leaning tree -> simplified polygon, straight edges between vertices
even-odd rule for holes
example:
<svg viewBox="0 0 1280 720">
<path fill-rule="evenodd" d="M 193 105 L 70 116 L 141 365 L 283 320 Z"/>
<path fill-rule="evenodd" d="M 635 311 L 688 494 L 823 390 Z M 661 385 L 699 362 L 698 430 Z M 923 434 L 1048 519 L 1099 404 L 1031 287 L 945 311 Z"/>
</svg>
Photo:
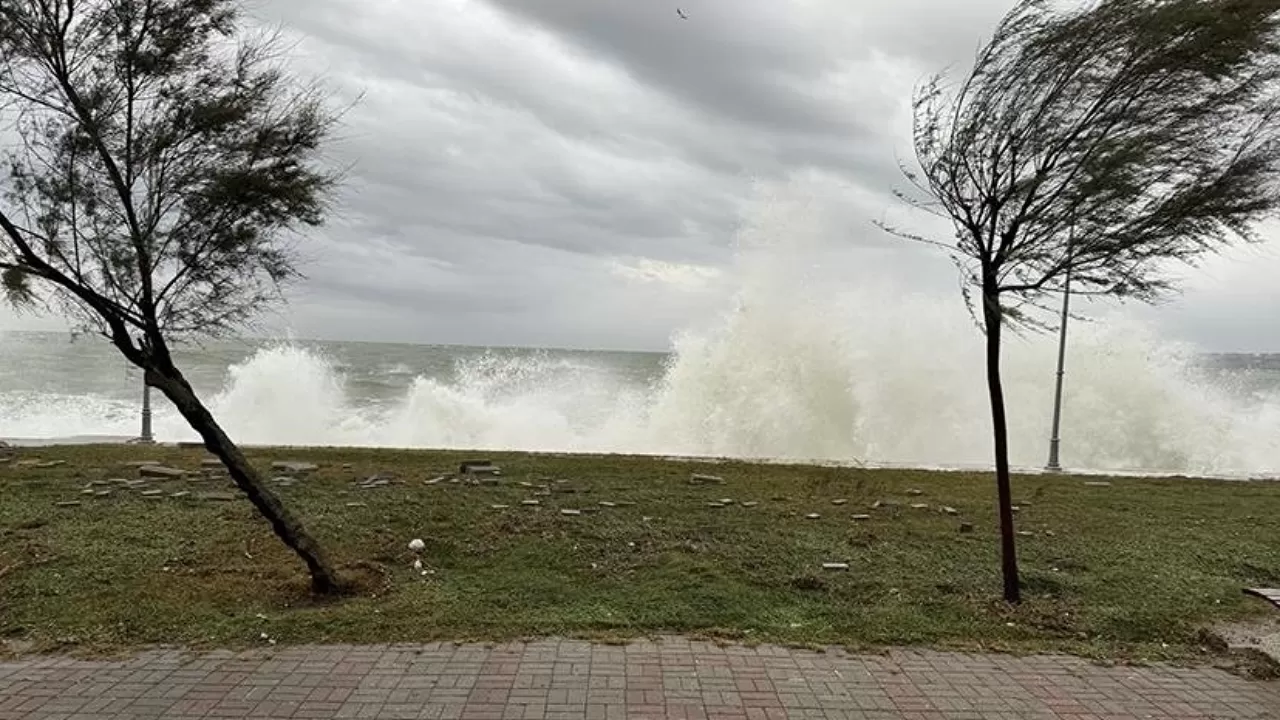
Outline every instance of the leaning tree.
<svg viewBox="0 0 1280 720">
<path fill-rule="evenodd" d="M 1020 601 L 1011 497 L 1005 405 L 1000 369 L 1002 331 L 1008 326 L 1042 325 L 1035 310 L 1048 293 L 1061 292 L 1068 276 L 1082 293 L 1150 301 L 1171 288 L 1170 261 L 1189 262 L 1236 239 L 1255 240 L 1254 224 L 1280 207 L 1280 124 L 1279 61 L 1280 0 L 1097 0 L 1064 8 L 1045 0 L 1023 0 L 1001 21 L 964 80 L 949 86 L 942 75 L 933 76 L 914 97 L 914 146 L 919 169 L 903 168 L 915 191 L 898 195 L 913 206 L 937 215 L 954 226 L 954 239 L 944 242 L 897 228 L 886 228 L 903 238 L 944 247 L 962 269 L 967 301 L 984 328 L 1001 534 L 1004 598 Z"/>
<path fill-rule="evenodd" d="M 297 276 L 290 231 L 319 224 L 337 178 L 319 165 L 317 155 L 337 120 L 314 85 L 298 84 L 285 72 L 270 37 L 257 42 L 241 32 L 237 0 L 0 0 L 0 111 L 8 137 L 0 214 L 0 270 L 10 300 L 52 302 L 82 325 L 102 335 L 172 403 L 280 537 L 306 563 L 315 593 L 335 593 L 340 584 L 320 545 L 274 493 L 211 414 L 175 364 L 170 346 L 185 337 L 228 334 L 277 297 L 282 283 Z"/>
</svg>

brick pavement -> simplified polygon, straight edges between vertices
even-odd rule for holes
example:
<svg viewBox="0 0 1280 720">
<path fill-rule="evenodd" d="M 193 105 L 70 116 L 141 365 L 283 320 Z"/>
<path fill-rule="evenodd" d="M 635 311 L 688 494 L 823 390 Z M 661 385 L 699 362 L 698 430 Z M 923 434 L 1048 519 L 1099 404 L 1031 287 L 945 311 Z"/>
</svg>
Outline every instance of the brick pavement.
<svg viewBox="0 0 1280 720">
<path fill-rule="evenodd" d="M 169 650 L 155 650 L 121 661 L 85 661 L 62 657 L 42 657 L 0 664 L 0 720 L 73 720 L 141 718 L 373 718 L 408 720 L 428 718 L 515 720 L 647 718 L 710 719 L 835 718 L 869 720 L 1069 719 L 1074 720 L 1161 718 L 1280 718 L 1280 683 L 1250 681 L 1213 669 L 1099 667 L 1075 658 L 1054 656 L 1018 657 L 901 650 L 882 655 L 854 655 L 839 651 L 818 653 L 773 647 L 720 646 L 676 637 L 621 646 L 561 640 L 496 645 L 456 644 L 289 647 L 198 654 Z"/>
</svg>

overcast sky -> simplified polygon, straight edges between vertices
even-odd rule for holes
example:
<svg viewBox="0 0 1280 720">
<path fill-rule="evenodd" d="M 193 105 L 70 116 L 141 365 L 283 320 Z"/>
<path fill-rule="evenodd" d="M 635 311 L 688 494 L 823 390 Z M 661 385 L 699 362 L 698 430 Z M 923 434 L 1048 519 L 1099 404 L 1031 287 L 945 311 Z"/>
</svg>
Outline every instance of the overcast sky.
<svg viewBox="0 0 1280 720">
<path fill-rule="evenodd" d="M 329 225 L 307 239 L 306 280 L 293 290 L 289 306 L 264 324 L 299 336 L 334 339 L 664 349 L 671 332 L 712 311 L 734 287 L 735 237 L 745 218 L 768 216 L 768 201 L 808 199 L 840 219 L 826 241 L 850 250 L 845 256 L 910 290 L 959 303 L 954 270 L 931 250 L 894 243 L 870 223 L 899 211 L 888 193 L 898 184 L 897 159 L 908 154 L 910 90 L 928 73 L 969 59 L 1011 0 L 429 0 L 256 0 L 254 16 L 294 33 L 298 70 L 324 76 L 341 103 L 363 93 L 329 154 L 352 170 Z M 1280 241 L 1211 259 L 1188 280 L 1184 296 L 1146 314 L 1168 336 L 1220 350 L 1280 350 Z M 15 317 L 0 309 L 0 328 L 49 327 L 52 321 Z"/>
</svg>

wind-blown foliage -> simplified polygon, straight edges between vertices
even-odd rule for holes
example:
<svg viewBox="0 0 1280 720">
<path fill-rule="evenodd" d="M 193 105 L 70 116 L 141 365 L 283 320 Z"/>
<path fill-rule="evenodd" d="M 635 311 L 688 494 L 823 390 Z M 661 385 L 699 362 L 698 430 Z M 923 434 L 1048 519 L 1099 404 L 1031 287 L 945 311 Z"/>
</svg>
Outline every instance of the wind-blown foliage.
<svg viewBox="0 0 1280 720">
<path fill-rule="evenodd" d="M 0 115 L 10 133 L 0 205 L 0 271 L 6 296 L 14 302 L 58 301 L 66 312 L 105 337 L 171 400 L 283 539 L 308 563 L 316 590 L 331 591 L 337 583 L 319 548 L 274 496 L 202 404 L 173 362 L 169 343 L 182 337 L 229 334 L 278 297 L 281 284 L 298 277 L 290 232 L 320 223 L 337 177 L 319 165 L 317 155 L 337 120 L 316 87 L 297 84 L 281 67 L 271 38 L 250 42 L 239 33 L 237 0 L 3 0 L 0 4 Z"/>
<path fill-rule="evenodd" d="M 988 344 L 988 381 L 992 399 L 1005 560 L 1006 598 L 1017 600 L 1002 391 L 999 380 L 1000 329 L 1004 324 L 1036 321 L 1021 308 L 1062 287 L 1068 276 L 1079 292 L 1149 301 L 1172 288 L 1169 261 L 1189 262 L 1234 240 L 1256 240 L 1255 223 L 1280 207 L 1280 87 L 1280 0 L 1097 0 L 1065 9 L 1046 0 L 1023 0 L 1001 21 L 967 77 L 954 89 L 938 74 L 915 97 L 914 147 L 920 170 L 903 169 L 919 194 L 899 194 L 908 203 L 952 222 L 955 239 L 948 243 L 889 228 L 899 236 L 944 247 L 962 269 L 968 301 L 976 290 Z"/>
<path fill-rule="evenodd" d="M 167 336 L 228 333 L 262 309 L 297 272 L 279 232 L 319 223 L 334 176 L 318 170 L 311 161 L 335 120 L 315 89 L 292 90 L 289 77 L 273 63 L 272 43 L 236 43 L 235 4 L 227 0 L 26 0 L 6 3 L 0 11 L 0 97 L 6 98 L 5 114 L 21 141 L 7 152 L 6 215 L 18 232 L 8 232 L 12 254 L 6 265 L 38 278 L 56 271 L 97 296 L 85 319 L 104 324 L 96 304 L 134 330 L 146 330 L 150 321 Z M 74 295 L 76 309 L 85 309 L 86 297 Z"/>
</svg>

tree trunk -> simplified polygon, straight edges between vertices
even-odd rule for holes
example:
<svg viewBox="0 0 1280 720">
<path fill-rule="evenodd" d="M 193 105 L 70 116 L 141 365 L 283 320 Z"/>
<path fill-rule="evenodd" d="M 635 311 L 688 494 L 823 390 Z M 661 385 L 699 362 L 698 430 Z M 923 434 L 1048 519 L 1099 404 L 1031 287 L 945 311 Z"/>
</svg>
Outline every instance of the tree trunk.
<svg viewBox="0 0 1280 720">
<path fill-rule="evenodd" d="M 1015 536 L 1011 495 L 1011 483 L 1008 453 L 1007 422 L 1000 370 L 1001 335 L 1002 327 L 1002 309 L 997 293 L 984 290 L 983 297 L 984 317 L 986 333 L 986 366 L 992 418 L 1001 538 L 1002 570 L 1005 600 L 1010 603 L 1020 603 L 1020 586 L 1016 553 Z"/>
<path fill-rule="evenodd" d="M 238 488 L 245 493 L 261 515 L 267 519 L 276 535 L 304 561 L 310 574 L 312 591 L 317 594 L 333 594 L 340 590 L 340 583 L 321 547 L 301 523 L 266 486 L 261 477 L 234 442 L 230 439 L 196 395 L 193 389 L 177 369 L 172 367 L 161 370 L 150 369 L 146 371 L 146 383 L 160 390 L 175 406 L 186 421 L 201 437 L 207 450 L 222 461 Z"/>
</svg>

